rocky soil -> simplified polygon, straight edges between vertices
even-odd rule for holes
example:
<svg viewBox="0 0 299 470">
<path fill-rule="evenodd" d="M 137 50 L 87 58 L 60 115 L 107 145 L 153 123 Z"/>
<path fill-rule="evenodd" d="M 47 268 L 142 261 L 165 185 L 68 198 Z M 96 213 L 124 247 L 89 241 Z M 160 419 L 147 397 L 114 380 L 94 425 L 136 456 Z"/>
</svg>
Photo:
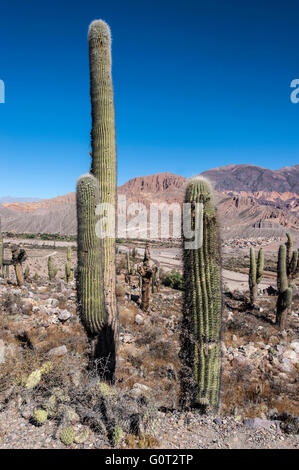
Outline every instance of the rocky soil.
<svg viewBox="0 0 299 470">
<path fill-rule="evenodd" d="M 48 282 L 43 274 L 36 282 L 31 277 L 22 289 L 15 287 L 13 275 L 9 280 L 0 279 L 0 448 L 108 448 L 112 447 L 193 448 L 298 448 L 298 371 L 299 341 L 298 294 L 295 295 L 286 331 L 279 332 L 274 324 L 276 297 L 260 294 L 256 310 L 248 311 L 244 292 L 224 292 L 225 304 L 222 343 L 222 377 L 221 410 L 218 415 L 202 415 L 197 410 L 181 412 L 178 407 L 179 339 L 181 315 L 182 293 L 165 287 L 153 295 L 149 314 L 144 315 L 139 306 L 138 278 L 132 277 L 130 287 L 125 282 L 124 273 L 120 271 L 117 291 L 121 325 L 117 383 L 109 388 L 88 371 L 88 340 L 77 316 L 75 283 L 66 284 L 62 279 Z M 71 436 L 69 442 L 62 433 L 66 428 Z"/>
</svg>

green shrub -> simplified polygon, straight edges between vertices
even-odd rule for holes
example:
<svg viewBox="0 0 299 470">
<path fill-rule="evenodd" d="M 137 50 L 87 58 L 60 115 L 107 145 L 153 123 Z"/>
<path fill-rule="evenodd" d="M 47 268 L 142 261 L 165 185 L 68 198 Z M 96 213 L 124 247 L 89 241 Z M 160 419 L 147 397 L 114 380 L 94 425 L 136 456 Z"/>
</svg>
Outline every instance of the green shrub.
<svg viewBox="0 0 299 470">
<path fill-rule="evenodd" d="M 166 286 L 168 286 L 174 289 L 181 290 L 185 289 L 184 288 L 183 283 L 183 278 L 182 274 L 174 270 L 172 270 L 172 271 L 166 274 L 165 275 L 162 279 L 162 283 Z"/>
</svg>

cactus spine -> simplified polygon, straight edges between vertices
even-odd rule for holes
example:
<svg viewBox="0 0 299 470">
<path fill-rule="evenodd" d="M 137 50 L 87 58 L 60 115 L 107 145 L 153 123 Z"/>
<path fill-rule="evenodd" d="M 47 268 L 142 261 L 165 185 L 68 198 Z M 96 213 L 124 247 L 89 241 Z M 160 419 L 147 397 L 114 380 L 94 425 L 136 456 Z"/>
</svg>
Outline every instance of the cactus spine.
<svg viewBox="0 0 299 470">
<path fill-rule="evenodd" d="M 259 284 L 262 278 L 264 266 L 264 255 L 263 250 L 261 247 L 258 254 L 258 260 L 256 265 L 255 253 L 254 248 L 250 248 L 250 260 L 249 279 L 250 301 L 250 306 L 254 306 L 256 300 L 258 288 L 258 284 Z"/>
<path fill-rule="evenodd" d="M 185 203 L 191 203 L 191 220 L 193 229 L 196 229 L 195 220 L 197 209 L 196 203 L 202 203 L 202 224 L 197 228 L 198 233 L 202 233 L 202 245 L 198 248 L 184 248 L 184 294 L 182 343 L 180 356 L 182 360 L 181 381 L 181 402 L 183 406 L 199 406 L 205 408 L 217 408 L 219 403 L 221 358 L 220 343 L 222 309 L 221 290 L 221 267 L 219 233 L 216 211 L 213 200 L 212 190 L 209 182 L 202 178 L 195 178 L 189 184 L 186 190 Z M 188 241 L 183 233 L 184 242 Z"/>
<path fill-rule="evenodd" d="M 277 274 L 277 282 L 278 294 L 276 310 L 276 322 L 278 326 L 281 330 L 285 328 L 288 310 L 291 305 L 292 301 L 293 293 L 293 286 L 289 287 L 288 288 L 287 266 L 287 251 L 288 249 L 286 245 L 281 245 L 279 249 L 278 257 Z"/>
</svg>

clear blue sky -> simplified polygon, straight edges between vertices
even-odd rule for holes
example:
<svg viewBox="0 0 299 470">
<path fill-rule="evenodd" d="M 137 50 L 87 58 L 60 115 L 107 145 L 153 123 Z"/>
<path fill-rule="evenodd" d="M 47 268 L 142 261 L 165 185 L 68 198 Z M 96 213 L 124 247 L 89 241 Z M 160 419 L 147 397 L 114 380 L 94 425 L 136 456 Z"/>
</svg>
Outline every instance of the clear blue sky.
<svg viewBox="0 0 299 470">
<path fill-rule="evenodd" d="M 299 106 L 290 102 L 290 81 L 299 77 L 298 47 L 299 41 L 299 0 L 217 0 L 202 1 L 150 0 L 21 1 L 2 1 L 0 23 L 0 77 L 6 84 L 6 104 L 0 104 L 0 195 L 51 197 L 74 190 L 77 178 L 90 169 L 90 108 L 87 30 L 92 19 L 102 18 L 110 24 L 113 37 L 112 45 L 118 158 L 118 183 L 122 184 L 132 177 L 167 171 L 189 176 L 214 167 L 235 163 L 255 164 L 274 169 L 299 163 Z"/>
</svg>

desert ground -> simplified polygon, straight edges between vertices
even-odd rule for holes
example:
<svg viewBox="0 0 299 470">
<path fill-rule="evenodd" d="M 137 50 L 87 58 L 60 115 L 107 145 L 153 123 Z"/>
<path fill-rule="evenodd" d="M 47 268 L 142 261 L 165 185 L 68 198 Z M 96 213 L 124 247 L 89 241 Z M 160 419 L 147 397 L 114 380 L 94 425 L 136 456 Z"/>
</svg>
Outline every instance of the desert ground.
<svg viewBox="0 0 299 470">
<path fill-rule="evenodd" d="M 298 403 L 299 309 L 298 294 L 294 295 L 286 329 L 280 332 L 275 324 L 276 295 L 268 295 L 267 288 L 276 286 L 277 248 L 281 240 L 225 242 L 223 248 L 223 292 L 224 304 L 222 338 L 222 370 L 221 407 L 218 414 L 203 415 L 196 410 L 182 411 L 178 405 L 179 342 L 182 302 L 182 292 L 163 285 L 152 295 L 149 313 L 145 314 L 140 310 L 140 290 L 137 276 L 131 276 L 130 285 L 126 282 L 126 252 L 135 246 L 137 254 L 132 263 L 141 263 L 144 249 L 142 242 L 117 245 L 117 294 L 121 326 L 116 385 L 97 388 L 98 379 L 87 373 L 88 341 L 77 314 L 75 281 L 64 282 L 67 245 L 72 245 L 71 265 L 74 273 L 76 262 L 76 244 L 72 242 L 37 242 L 23 240 L 28 257 L 24 265 L 29 267 L 29 277 L 22 288 L 16 287 L 12 267 L 8 278 L 0 277 L 0 359 L 1 367 L 0 390 L 0 448 L 7 448 L 148 448 L 298 448 Z M 248 310 L 248 254 L 250 245 L 264 247 L 266 269 L 259 290 L 259 296 L 255 309 Z M 155 243 L 151 249 L 151 257 L 160 267 L 161 271 L 182 270 L 182 261 L 179 247 L 171 248 Z M 122 431 L 117 436 L 109 434 L 109 427 L 92 401 L 99 392 L 112 419 Z M 70 445 L 59 439 L 61 430 L 66 424 L 74 430 L 76 436 Z M 47 410 L 48 416 L 44 424 L 38 425 L 34 419 L 35 409 Z M 48 281 L 48 259 L 50 255 L 57 270 L 56 280 Z M 9 256 L 9 245 L 5 246 L 5 257 Z M 132 416 L 139 417 L 133 427 Z"/>
</svg>

